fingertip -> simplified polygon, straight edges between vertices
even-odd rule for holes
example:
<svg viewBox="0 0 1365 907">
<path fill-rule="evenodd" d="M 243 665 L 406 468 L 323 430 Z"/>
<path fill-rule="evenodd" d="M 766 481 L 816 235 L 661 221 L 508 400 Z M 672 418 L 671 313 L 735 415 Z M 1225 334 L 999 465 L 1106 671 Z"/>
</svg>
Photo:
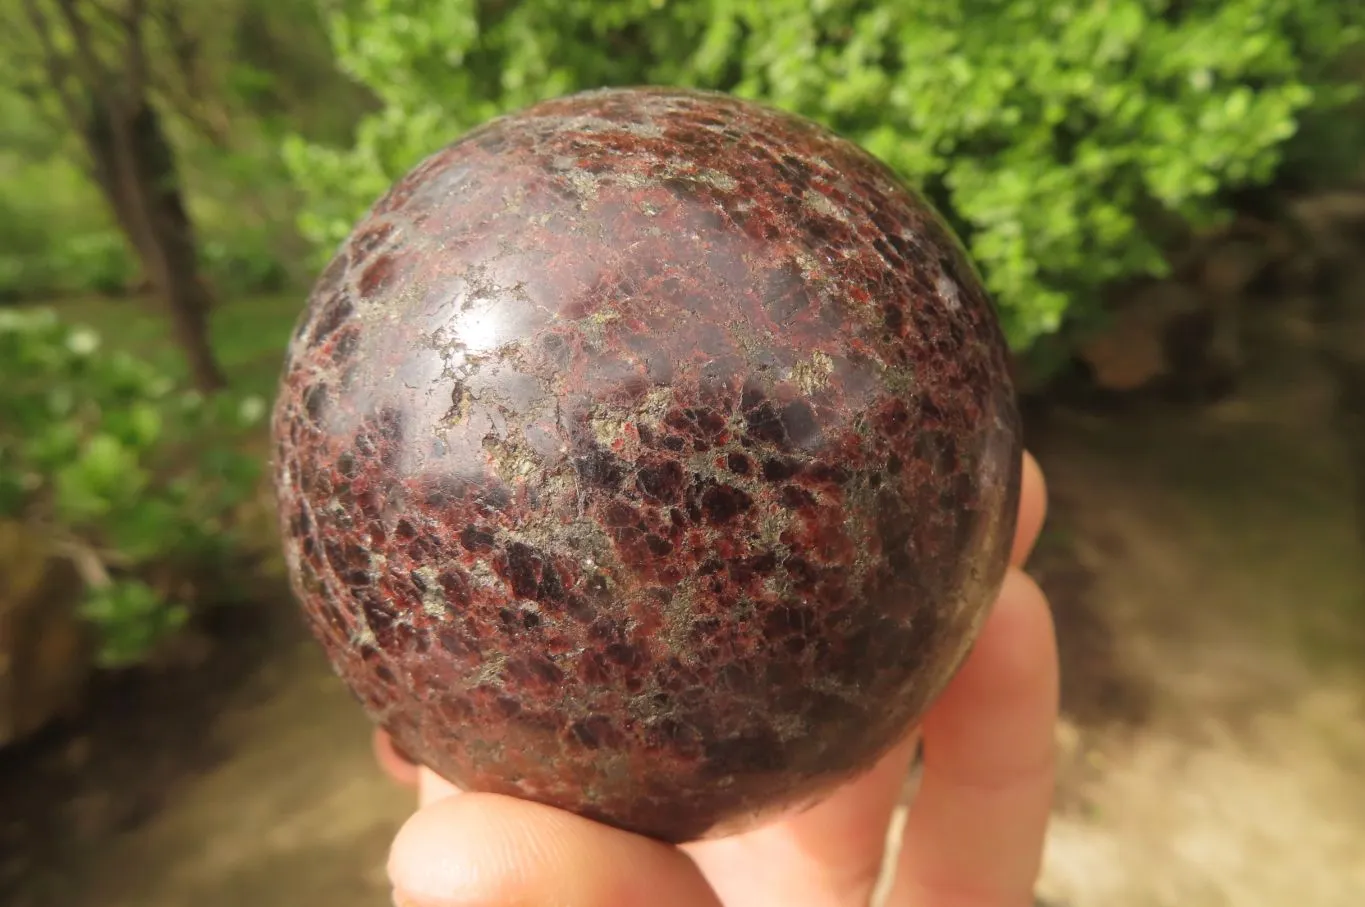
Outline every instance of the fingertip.
<svg viewBox="0 0 1365 907">
<path fill-rule="evenodd" d="M 530 903 L 528 888 L 535 882 L 531 867 L 543 861 L 547 846 L 552 848 L 559 835 L 553 815 L 529 822 L 515 803 L 505 803 L 497 795 L 470 794 L 442 799 L 418 811 L 402 826 L 391 848 L 388 869 L 398 902 L 416 907 L 465 907 Z"/>
<path fill-rule="evenodd" d="M 516 907 L 552 903 L 566 907 L 598 907 L 605 904 L 657 903 L 662 907 L 716 907 L 715 899 L 695 865 L 679 850 L 537 803 L 493 794 L 465 793 L 436 801 L 418 812 L 401 829 L 390 852 L 389 873 L 397 902 L 405 907 Z"/>
<path fill-rule="evenodd" d="M 403 787 L 414 788 L 419 784 L 420 766 L 399 747 L 388 733 L 381 729 L 376 729 L 372 736 L 372 751 L 382 771 L 391 779 Z"/>
<path fill-rule="evenodd" d="M 928 903 L 1026 903 L 1037 875 L 1052 797 L 1054 731 L 1057 712 L 1058 674 L 1054 628 L 1046 599 L 1037 584 L 1019 569 L 1010 570 L 994 609 L 965 664 L 925 719 L 924 775 L 918 798 L 910 812 L 901 864 L 905 898 Z"/>
<path fill-rule="evenodd" d="M 1019 512 L 1016 532 L 1009 562 L 1015 566 L 1022 566 L 1030 555 L 1045 522 L 1048 508 L 1046 479 L 1040 465 L 1030 452 L 1025 451 L 1023 455 Z"/>
<path fill-rule="evenodd" d="M 419 771 L 418 787 L 419 795 L 419 806 L 424 807 L 443 799 L 461 793 L 460 789 L 454 784 L 427 768 L 421 767 Z"/>
<path fill-rule="evenodd" d="M 964 699 L 974 701 L 983 697 L 993 700 L 1018 696 L 1041 702 L 1055 700 L 1058 671 L 1055 632 L 1051 610 L 1045 594 L 1034 579 L 1021 569 L 1012 566 L 1007 572 L 995 604 L 967 659 L 935 708 L 935 712 L 957 710 L 956 700 Z"/>
</svg>

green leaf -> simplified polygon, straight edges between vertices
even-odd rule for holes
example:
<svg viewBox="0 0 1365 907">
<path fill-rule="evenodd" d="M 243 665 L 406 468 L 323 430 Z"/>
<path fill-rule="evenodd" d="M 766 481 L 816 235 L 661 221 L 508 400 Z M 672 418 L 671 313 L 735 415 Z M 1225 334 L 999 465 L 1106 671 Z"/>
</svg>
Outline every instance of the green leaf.
<svg viewBox="0 0 1365 907">
<path fill-rule="evenodd" d="M 117 580 L 106 587 L 90 591 L 80 610 L 81 616 L 95 627 L 99 636 L 98 662 L 105 667 L 122 667 L 140 662 L 160 643 L 185 625 L 190 617 L 189 609 L 182 604 L 169 602 L 150 586 L 138 580 Z"/>
</svg>

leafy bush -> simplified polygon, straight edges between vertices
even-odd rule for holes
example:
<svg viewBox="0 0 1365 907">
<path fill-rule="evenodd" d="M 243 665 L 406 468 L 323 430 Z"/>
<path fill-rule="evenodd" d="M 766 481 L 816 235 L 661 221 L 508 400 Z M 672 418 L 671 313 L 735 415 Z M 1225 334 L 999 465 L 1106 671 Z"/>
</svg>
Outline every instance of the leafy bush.
<svg viewBox="0 0 1365 907">
<path fill-rule="evenodd" d="M 0 247 L 0 304 L 57 298 L 82 294 L 118 295 L 128 291 L 137 281 L 139 270 L 123 239 L 111 229 L 68 234 L 60 237 L 34 231 L 23 245 Z M 6 216 L 0 207 L 0 219 Z M 32 222 L 24 215 L 22 222 Z"/>
<path fill-rule="evenodd" d="M 205 273 L 218 291 L 230 297 L 280 292 L 290 284 L 290 274 L 283 257 L 272 241 L 272 237 L 262 230 L 236 230 L 231 236 L 208 239 L 201 244 L 200 256 Z"/>
<path fill-rule="evenodd" d="M 138 269 L 123 237 L 110 225 L 100 198 L 84 177 L 69 161 L 53 157 L 26 159 L 15 153 L 0 152 L 0 303 L 93 292 L 111 294 L 126 290 L 137 279 Z"/>
<path fill-rule="evenodd" d="M 126 292 L 138 281 L 140 269 L 125 239 L 117 232 L 111 229 L 59 237 L 50 237 L 46 259 L 51 265 L 55 278 L 43 295 L 54 296 L 92 292 L 105 295 L 116 295 Z"/>
<path fill-rule="evenodd" d="M 181 389 L 154 366 L 120 352 L 103 350 L 94 331 L 65 324 L 50 310 L 0 310 L 0 496 L 0 516 L 17 517 L 72 558 L 86 582 L 88 594 L 83 613 L 98 628 L 105 664 L 134 663 L 184 622 L 196 598 L 195 571 L 207 564 L 220 563 L 241 543 L 234 533 L 234 511 L 258 488 L 258 460 L 239 449 L 241 431 L 261 420 L 267 405 L 258 398 L 206 398 Z"/>
<path fill-rule="evenodd" d="M 360 122 L 354 147 L 339 150 L 292 139 L 285 154 L 309 202 L 299 225 L 326 255 L 387 184 L 429 153 L 494 114 L 573 89 L 649 82 L 722 89 L 809 115 L 858 141 L 928 193 L 965 237 L 1001 307 L 1009 336 L 1019 348 L 1057 328 L 1069 307 L 1090 305 L 1099 287 L 1120 278 L 1162 273 L 1169 228 L 1205 228 L 1218 220 L 1227 189 L 1269 181 L 1301 117 L 1339 105 L 1349 93 L 1327 75 L 1330 62 L 1361 38 L 1365 7 L 1331 0 L 1107 0 L 1101 2 L 832 0 L 460 0 L 438 4 L 415 0 L 344 0 L 330 5 L 329 31 L 342 68 L 377 94 L 384 109 Z"/>
</svg>

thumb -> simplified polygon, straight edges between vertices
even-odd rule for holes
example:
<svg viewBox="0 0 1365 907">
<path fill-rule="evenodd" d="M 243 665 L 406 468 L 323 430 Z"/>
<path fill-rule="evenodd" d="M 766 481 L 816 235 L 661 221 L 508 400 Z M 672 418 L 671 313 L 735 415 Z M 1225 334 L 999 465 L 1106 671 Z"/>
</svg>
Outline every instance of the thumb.
<svg viewBox="0 0 1365 907">
<path fill-rule="evenodd" d="M 390 853 L 389 872 L 397 907 L 534 907 L 552 903 L 560 907 L 632 907 L 643 903 L 665 907 L 721 907 L 695 864 L 683 852 L 671 846 L 596 823 L 573 814 L 536 803 L 493 794 L 457 793 L 425 806 L 402 827 Z"/>
</svg>

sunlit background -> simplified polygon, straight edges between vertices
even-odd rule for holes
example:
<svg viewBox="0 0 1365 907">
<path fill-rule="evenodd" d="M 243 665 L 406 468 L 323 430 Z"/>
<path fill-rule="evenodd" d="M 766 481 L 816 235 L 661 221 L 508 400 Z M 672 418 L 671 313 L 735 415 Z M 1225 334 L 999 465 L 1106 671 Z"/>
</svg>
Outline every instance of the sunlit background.
<svg viewBox="0 0 1365 907">
<path fill-rule="evenodd" d="M 495 114 L 580 87 L 650 83 L 720 88 L 810 115 L 863 144 L 926 193 L 960 232 L 996 299 L 1016 356 L 1029 440 L 1051 480 L 1052 516 L 1031 566 L 1054 601 L 1063 660 L 1062 772 L 1039 898 L 1055 907 L 1356 907 L 1365 891 L 1365 110 L 1365 6 L 1350 0 L 1001 0 L 449 0 L 0 0 L 0 902 L 15 907 L 386 905 L 385 850 L 412 803 L 377 770 L 364 717 L 305 636 L 283 577 L 269 490 L 266 422 L 285 345 L 315 275 L 368 204 L 420 158 Z"/>
</svg>

